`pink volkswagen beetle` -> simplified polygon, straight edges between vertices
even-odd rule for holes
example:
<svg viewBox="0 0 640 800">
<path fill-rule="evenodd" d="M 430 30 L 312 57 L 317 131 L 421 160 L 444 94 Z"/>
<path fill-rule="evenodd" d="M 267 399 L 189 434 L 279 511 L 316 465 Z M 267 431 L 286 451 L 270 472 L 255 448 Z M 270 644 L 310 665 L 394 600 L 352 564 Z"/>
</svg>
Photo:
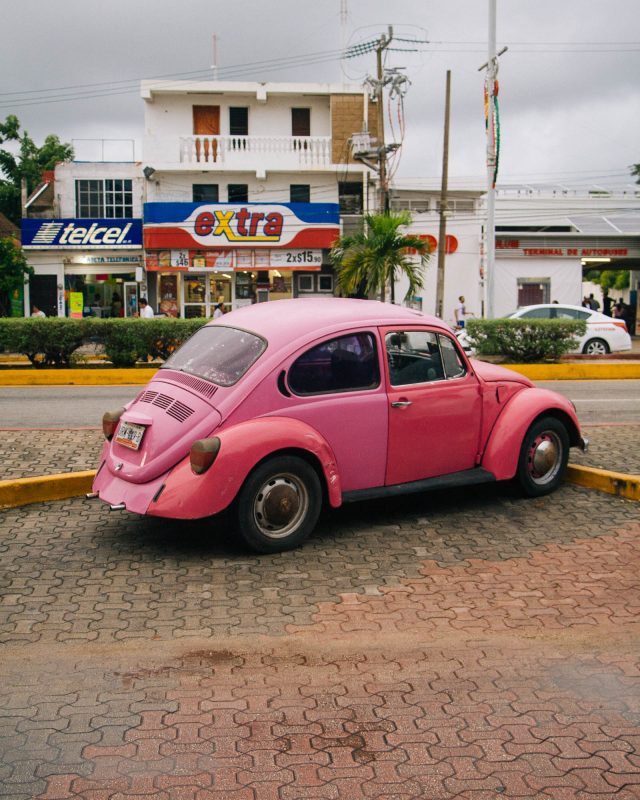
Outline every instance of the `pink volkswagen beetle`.
<svg viewBox="0 0 640 800">
<path fill-rule="evenodd" d="M 274 552 L 294 547 L 312 532 L 324 502 L 335 508 L 348 501 L 515 478 L 528 497 L 551 492 L 562 481 L 570 446 L 586 447 L 572 403 L 560 395 L 534 386 L 526 377 L 497 366 L 467 359 L 450 328 L 440 320 L 406 308 L 370 301 L 329 298 L 284 300 L 245 307 L 208 323 L 167 360 L 144 390 L 124 409 L 103 416 L 105 442 L 93 490 L 110 507 L 155 516 L 182 519 L 206 518 L 231 507 L 242 539 L 257 552 Z"/>
</svg>

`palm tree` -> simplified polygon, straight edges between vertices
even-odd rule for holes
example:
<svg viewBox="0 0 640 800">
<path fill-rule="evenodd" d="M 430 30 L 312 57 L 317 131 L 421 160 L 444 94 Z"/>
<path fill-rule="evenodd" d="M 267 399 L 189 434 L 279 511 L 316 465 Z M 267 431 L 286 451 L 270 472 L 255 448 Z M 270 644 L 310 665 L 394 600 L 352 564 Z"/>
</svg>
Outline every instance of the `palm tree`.
<svg viewBox="0 0 640 800">
<path fill-rule="evenodd" d="M 338 284 L 346 294 L 361 295 L 380 294 L 383 300 L 387 284 L 391 286 L 391 302 L 395 302 L 394 287 L 396 277 L 403 273 L 409 281 L 409 287 L 405 299 L 414 295 L 423 285 L 423 276 L 421 268 L 427 265 L 430 251 L 427 242 L 417 236 L 403 234 L 398 229 L 410 225 L 411 217 L 407 211 L 393 214 L 371 214 L 364 216 L 365 230 L 357 234 L 341 237 L 332 248 L 330 257 L 338 272 Z M 417 251 L 421 258 L 418 264 L 407 256 L 408 248 Z"/>
</svg>

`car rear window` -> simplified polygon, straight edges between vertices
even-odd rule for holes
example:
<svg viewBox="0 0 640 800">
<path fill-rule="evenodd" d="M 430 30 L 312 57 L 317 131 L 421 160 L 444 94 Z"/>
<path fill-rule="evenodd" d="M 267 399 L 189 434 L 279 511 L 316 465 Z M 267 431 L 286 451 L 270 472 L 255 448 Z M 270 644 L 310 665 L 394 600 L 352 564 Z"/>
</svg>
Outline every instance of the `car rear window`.
<svg viewBox="0 0 640 800">
<path fill-rule="evenodd" d="M 161 368 L 177 370 L 197 376 L 223 387 L 231 386 L 241 378 L 266 349 L 267 344 L 265 340 L 247 331 L 221 325 L 214 325 L 201 328 L 173 354 L 167 360 Z"/>
</svg>

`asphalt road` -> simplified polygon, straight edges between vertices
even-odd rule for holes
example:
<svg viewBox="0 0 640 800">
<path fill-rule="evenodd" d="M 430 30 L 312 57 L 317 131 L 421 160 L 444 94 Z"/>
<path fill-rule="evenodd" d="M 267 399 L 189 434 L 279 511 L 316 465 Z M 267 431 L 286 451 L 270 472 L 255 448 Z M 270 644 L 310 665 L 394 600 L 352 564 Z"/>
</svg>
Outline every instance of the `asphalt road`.
<svg viewBox="0 0 640 800">
<path fill-rule="evenodd" d="M 1 428 L 74 428 L 90 426 L 99 427 L 104 411 L 120 407 L 134 397 L 141 387 L 137 386 L 56 386 L 52 387 L 0 387 Z M 619 380 L 615 381 L 567 381 L 539 382 L 539 386 L 554 390 L 570 398 L 576 405 L 581 423 L 588 424 L 614 422 L 629 423 L 640 422 L 640 380 Z"/>
</svg>

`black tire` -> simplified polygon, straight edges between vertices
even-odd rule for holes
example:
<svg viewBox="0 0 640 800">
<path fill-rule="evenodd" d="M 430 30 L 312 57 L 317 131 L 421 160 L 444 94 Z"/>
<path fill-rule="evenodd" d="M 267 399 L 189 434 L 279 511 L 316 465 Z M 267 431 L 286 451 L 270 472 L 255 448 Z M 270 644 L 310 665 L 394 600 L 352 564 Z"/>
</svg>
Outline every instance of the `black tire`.
<svg viewBox="0 0 640 800">
<path fill-rule="evenodd" d="M 610 353 L 610 348 L 606 341 L 600 338 L 594 338 L 587 341 L 583 347 L 582 354 L 597 355 L 604 355 Z"/>
<path fill-rule="evenodd" d="M 554 491 L 563 480 L 568 459 L 570 443 L 568 433 L 563 423 L 552 417 L 542 417 L 532 424 L 522 442 L 518 463 L 516 479 L 524 495 L 530 497 L 540 496 Z"/>
<path fill-rule="evenodd" d="M 239 534 L 249 548 L 258 553 L 274 553 L 291 549 L 299 545 L 311 532 L 315 526 L 321 509 L 322 495 L 320 480 L 312 466 L 302 459 L 294 456 L 276 456 L 258 466 L 247 478 L 236 500 L 236 518 Z"/>
</svg>

